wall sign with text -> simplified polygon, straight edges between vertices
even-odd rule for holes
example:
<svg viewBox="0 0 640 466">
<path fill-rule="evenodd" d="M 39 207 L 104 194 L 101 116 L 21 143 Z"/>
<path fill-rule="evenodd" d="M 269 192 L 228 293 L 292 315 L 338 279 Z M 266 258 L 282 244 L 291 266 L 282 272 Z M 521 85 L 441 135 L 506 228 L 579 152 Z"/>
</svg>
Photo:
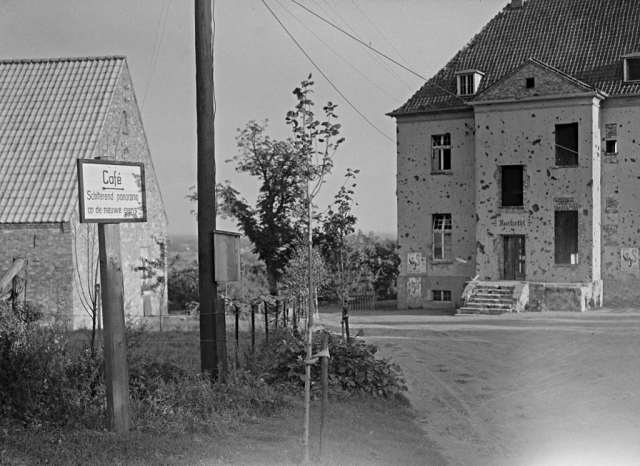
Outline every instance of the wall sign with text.
<svg viewBox="0 0 640 466">
<path fill-rule="evenodd" d="M 78 176 L 80 215 L 80 222 L 85 223 L 106 223 L 147 222 L 144 163 L 127 162 L 87 159 L 78 159 Z"/>
</svg>

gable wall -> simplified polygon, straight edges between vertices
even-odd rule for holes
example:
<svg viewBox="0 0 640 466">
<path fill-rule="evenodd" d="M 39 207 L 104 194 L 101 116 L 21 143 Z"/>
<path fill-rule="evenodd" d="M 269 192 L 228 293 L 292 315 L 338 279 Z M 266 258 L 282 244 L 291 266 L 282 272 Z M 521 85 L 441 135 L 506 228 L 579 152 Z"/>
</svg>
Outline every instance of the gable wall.
<svg viewBox="0 0 640 466">
<path fill-rule="evenodd" d="M 398 163 L 397 186 L 398 220 L 398 241 L 401 260 L 398 282 L 398 308 L 423 308 L 452 306 L 459 303 L 464 285 L 475 273 L 475 184 L 473 115 L 468 110 L 446 114 L 436 114 L 428 117 L 404 118 L 398 120 Z M 435 213 L 452 215 L 452 260 L 441 262 L 433 260 L 432 218 Z M 431 135 L 451 133 L 452 155 L 452 171 L 446 174 L 432 174 L 431 145 Z M 420 253 L 426 260 L 425 271 L 413 271 L 408 261 L 408 253 Z M 432 290 L 450 290 L 454 301 L 446 303 L 432 301 Z"/>
<path fill-rule="evenodd" d="M 477 272 L 483 280 L 498 280 L 503 278 L 504 254 L 504 235 L 524 235 L 526 243 L 526 280 L 541 282 L 588 282 L 599 279 L 599 236 L 600 196 L 598 108 L 592 99 L 571 99 L 540 102 L 518 103 L 495 106 L 482 106 L 476 110 L 477 213 L 479 217 L 476 233 L 478 243 Z M 579 263 L 575 265 L 555 265 L 554 214 L 555 210 L 577 210 L 579 214 L 578 235 Z M 579 123 L 578 167 L 555 167 L 555 124 Z M 524 165 L 524 208 L 501 207 L 501 165 Z"/>
<path fill-rule="evenodd" d="M 118 81 L 106 120 L 97 145 L 95 157 L 114 157 L 118 160 L 144 162 L 145 166 L 145 180 L 147 203 L 147 223 L 120 223 L 125 305 L 125 313 L 131 316 L 143 316 L 143 294 L 141 273 L 132 269 L 140 265 L 141 248 L 148 247 L 150 261 L 159 257 L 159 250 L 152 236 L 166 236 L 167 221 L 157 180 L 153 167 L 150 151 L 128 69 L 124 66 Z M 166 291 L 163 298 L 157 293 L 146 292 L 150 295 L 154 315 L 158 315 L 161 302 L 166 313 Z M 126 126 L 122 111 L 126 112 Z"/>
<path fill-rule="evenodd" d="M 523 99 L 536 97 L 542 94 L 547 95 L 560 95 L 579 94 L 585 91 L 574 83 L 556 72 L 552 72 L 534 63 L 528 63 L 500 82 L 483 92 L 474 102 L 510 99 Z M 534 78 L 536 85 L 532 88 L 527 88 L 525 84 L 527 78 Z"/>
</svg>

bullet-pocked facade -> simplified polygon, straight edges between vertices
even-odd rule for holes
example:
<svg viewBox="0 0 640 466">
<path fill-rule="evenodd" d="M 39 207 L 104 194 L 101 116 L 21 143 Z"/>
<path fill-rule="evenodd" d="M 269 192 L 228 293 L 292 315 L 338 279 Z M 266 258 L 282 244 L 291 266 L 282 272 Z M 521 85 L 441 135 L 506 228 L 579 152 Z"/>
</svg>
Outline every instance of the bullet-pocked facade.
<svg viewBox="0 0 640 466">
<path fill-rule="evenodd" d="M 402 107 L 390 113 L 397 121 L 398 163 L 398 236 L 401 258 L 398 292 L 400 308 L 465 307 L 476 283 L 510 284 L 514 303 L 509 310 L 580 310 L 634 302 L 640 297 L 638 255 L 640 236 L 640 32 L 640 2 L 580 0 L 513 0 L 479 34 Z"/>
</svg>

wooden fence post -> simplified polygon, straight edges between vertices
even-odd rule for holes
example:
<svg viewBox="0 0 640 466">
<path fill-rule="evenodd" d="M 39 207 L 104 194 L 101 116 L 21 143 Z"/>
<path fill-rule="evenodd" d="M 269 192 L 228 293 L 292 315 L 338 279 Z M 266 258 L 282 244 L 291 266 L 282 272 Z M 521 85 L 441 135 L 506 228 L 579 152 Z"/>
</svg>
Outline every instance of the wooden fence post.
<svg viewBox="0 0 640 466">
<path fill-rule="evenodd" d="M 270 341 L 269 340 L 269 336 L 268 317 L 268 306 L 266 301 L 263 301 L 264 312 L 265 320 L 265 334 L 266 342 Z"/>
<path fill-rule="evenodd" d="M 125 335 L 124 304 L 124 289 L 122 271 L 119 224 L 109 224 L 99 223 L 98 227 L 99 243 L 99 255 L 104 325 L 105 334 L 104 338 L 105 372 L 107 399 L 107 411 L 110 428 L 121 434 L 129 432 L 130 426 L 129 397 L 129 383 L 127 363 L 127 349 Z"/>
<path fill-rule="evenodd" d="M 239 367 L 239 313 L 240 315 L 239 306 L 235 305 L 235 353 L 236 367 Z"/>
<path fill-rule="evenodd" d="M 280 301 L 279 299 L 276 299 L 275 308 L 275 317 L 274 321 L 275 325 L 275 330 L 279 329 L 278 328 L 279 309 L 279 305 Z"/>
<path fill-rule="evenodd" d="M 252 353 L 255 353 L 255 312 L 257 305 L 258 304 L 255 303 L 251 304 L 251 343 Z"/>
</svg>

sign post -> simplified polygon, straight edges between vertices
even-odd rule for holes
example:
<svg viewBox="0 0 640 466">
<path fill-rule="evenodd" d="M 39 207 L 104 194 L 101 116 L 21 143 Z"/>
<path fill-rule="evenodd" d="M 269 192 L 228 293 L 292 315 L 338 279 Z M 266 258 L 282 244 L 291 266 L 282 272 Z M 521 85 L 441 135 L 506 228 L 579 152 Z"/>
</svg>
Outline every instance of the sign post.
<svg viewBox="0 0 640 466">
<path fill-rule="evenodd" d="M 124 287 L 123 282 L 119 222 L 146 222 L 146 201 L 144 177 L 144 163 L 139 163 L 78 159 L 78 170 L 80 217 L 81 223 L 98 223 L 99 253 L 101 292 L 104 327 L 105 372 L 107 395 L 107 408 L 109 427 L 117 433 L 121 434 L 129 432 L 130 426 L 129 394 L 124 313 Z"/>
</svg>

